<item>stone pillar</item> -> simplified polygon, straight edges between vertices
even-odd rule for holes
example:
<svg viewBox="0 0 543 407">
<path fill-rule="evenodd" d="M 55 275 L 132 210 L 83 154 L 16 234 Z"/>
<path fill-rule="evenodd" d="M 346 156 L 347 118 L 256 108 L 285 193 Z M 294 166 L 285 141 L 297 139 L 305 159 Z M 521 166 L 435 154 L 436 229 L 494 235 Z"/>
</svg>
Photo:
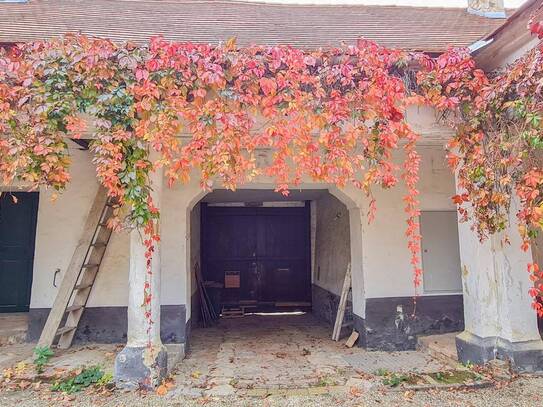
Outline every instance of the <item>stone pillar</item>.
<svg viewBox="0 0 543 407">
<path fill-rule="evenodd" d="M 350 232 L 351 258 L 352 282 L 352 291 L 353 317 L 354 329 L 361 334 L 357 344 L 362 347 L 366 347 L 366 333 L 364 320 L 366 315 L 365 314 L 366 301 L 364 283 L 362 245 L 362 226 L 363 216 L 359 207 L 351 207 L 349 210 Z"/>
<path fill-rule="evenodd" d="M 153 324 L 149 324 L 149 318 L 145 315 L 144 300 L 144 293 L 147 270 L 145 254 L 146 248 L 143 242 L 144 237 L 140 231 L 134 229 L 130 235 L 130 263 L 128 287 L 129 294 L 128 303 L 128 322 L 127 343 L 124 349 L 117 355 L 115 363 L 115 382 L 118 387 L 135 389 L 139 387 L 152 388 L 158 385 L 165 376 L 167 371 L 167 354 L 160 337 L 160 292 L 161 286 L 160 279 L 161 271 L 160 242 L 155 243 L 155 249 L 152 259 L 152 275 L 148 276 L 151 296 L 150 309 L 150 318 Z M 162 194 L 163 172 L 161 168 L 150 175 L 153 202 L 159 209 Z"/>
<path fill-rule="evenodd" d="M 350 232 L 351 256 L 352 286 L 352 292 L 353 312 L 362 317 L 365 315 L 365 303 L 364 280 L 362 265 L 362 216 L 361 211 L 358 207 L 348 208 L 349 212 Z"/>
<path fill-rule="evenodd" d="M 531 306 L 532 299 L 528 292 L 532 284 L 527 273 L 527 265 L 531 260 L 531 253 L 520 250 L 520 237 L 516 228 L 516 208 L 512 207 L 510 217 L 511 225 L 504 234 L 496 235 L 482 243 L 471 229 L 469 223 L 459 223 L 459 233 L 464 303 L 465 331 L 456 337 L 456 342 L 459 360 L 464 363 L 470 362 L 480 364 L 497 358 L 511 361 L 513 367 L 520 371 L 534 371 L 543 369 L 543 342 L 538 330 L 536 313 Z M 506 234 L 510 240 L 509 245 L 503 241 Z"/>
</svg>

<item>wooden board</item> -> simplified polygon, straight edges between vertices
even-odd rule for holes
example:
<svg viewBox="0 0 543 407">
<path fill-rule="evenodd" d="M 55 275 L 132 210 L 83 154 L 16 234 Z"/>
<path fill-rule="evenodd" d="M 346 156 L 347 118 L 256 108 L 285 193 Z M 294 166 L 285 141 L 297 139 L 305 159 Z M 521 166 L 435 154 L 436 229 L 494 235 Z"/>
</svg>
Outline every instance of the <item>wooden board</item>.
<svg viewBox="0 0 543 407">
<path fill-rule="evenodd" d="M 349 262 L 347 269 L 342 290 L 338 307 L 338 312 L 337 314 L 333 332 L 332 337 L 333 340 L 338 341 L 340 336 L 342 326 L 345 313 L 346 306 L 348 294 L 350 290 L 351 286 L 351 265 Z"/>
<path fill-rule="evenodd" d="M 240 271 L 227 271 L 225 272 L 224 283 L 224 288 L 240 288 Z"/>
<path fill-rule="evenodd" d="M 348 348 L 352 348 L 358 339 L 359 338 L 359 334 L 357 331 L 353 330 L 353 331 L 349 337 L 345 344 Z"/>
<path fill-rule="evenodd" d="M 301 302 L 276 302 L 275 305 L 277 307 L 309 307 L 313 304 L 311 302 L 303 301 Z"/>
</svg>

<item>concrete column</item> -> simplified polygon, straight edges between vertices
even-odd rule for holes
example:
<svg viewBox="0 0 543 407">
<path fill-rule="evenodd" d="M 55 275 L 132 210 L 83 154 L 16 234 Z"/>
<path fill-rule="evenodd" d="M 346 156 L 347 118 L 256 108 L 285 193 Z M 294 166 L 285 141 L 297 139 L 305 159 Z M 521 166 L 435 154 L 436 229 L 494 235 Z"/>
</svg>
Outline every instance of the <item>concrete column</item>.
<svg viewBox="0 0 543 407">
<path fill-rule="evenodd" d="M 152 259 L 152 274 L 147 276 L 144 239 L 142 232 L 134 229 L 130 235 L 130 254 L 128 314 L 128 322 L 127 343 L 124 349 L 117 355 L 115 363 L 115 381 L 118 387 L 129 388 L 152 388 L 158 385 L 165 376 L 167 371 L 167 354 L 160 337 L 160 298 L 161 284 L 160 280 L 161 268 L 160 243 L 155 243 L 155 249 Z M 161 168 L 150 175 L 153 203 L 160 209 L 163 179 L 163 172 Z M 151 302 L 147 308 L 143 306 L 146 277 L 150 285 Z M 151 324 L 146 314 L 146 308 L 150 313 Z"/>
<path fill-rule="evenodd" d="M 538 330 L 536 312 L 531 308 L 532 299 L 528 292 L 532 284 L 527 273 L 527 265 L 531 260 L 531 253 L 520 250 L 520 237 L 516 228 L 516 208 L 512 205 L 510 217 L 511 226 L 502 234 L 493 236 L 482 244 L 468 223 L 459 223 L 459 233 L 464 302 L 465 330 L 456 339 L 459 360 L 464 363 L 469 362 L 481 364 L 496 358 L 510 360 L 514 369 L 522 371 L 534 371 L 543 369 L 543 342 Z M 509 237 L 510 243 L 505 243 L 505 236 Z"/>
</svg>

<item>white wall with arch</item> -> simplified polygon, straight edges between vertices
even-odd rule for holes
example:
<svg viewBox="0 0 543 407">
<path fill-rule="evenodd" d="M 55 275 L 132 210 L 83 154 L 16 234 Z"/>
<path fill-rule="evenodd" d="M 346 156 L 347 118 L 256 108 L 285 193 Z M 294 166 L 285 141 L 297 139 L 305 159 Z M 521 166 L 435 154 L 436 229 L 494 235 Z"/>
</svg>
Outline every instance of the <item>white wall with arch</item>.
<svg viewBox="0 0 543 407">
<path fill-rule="evenodd" d="M 378 209 L 375 221 L 369 225 L 366 217 L 368 200 L 362 192 L 352 187 L 341 189 L 334 186 L 306 181 L 295 189 L 326 189 L 345 206 L 349 214 L 351 256 L 354 284 L 354 312 L 363 318 L 365 314 L 365 298 L 395 296 L 411 296 L 413 292 L 412 276 L 405 234 L 405 217 L 402 198 L 405 191 L 401 185 L 389 191 L 374 188 Z M 38 226 L 31 308 L 47 308 L 51 306 L 57 290 L 51 283 L 55 269 L 65 270 L 81 233 L 85 218 L 97 188 L 94 172 L 88 152 L 73 149 L 74 159 L 71 172 L 74 181 L 56 201 L 49 199 L 50 193 L 42 190 L 38 218 Z M 192 212 L 194 207 L 206 194 L 199 185 L 198 178 L 195 173 L 188 184 L 164 188 L 161 222 L 162 277 L 161 302 L 166 305 L 187 304 L 187 316 L 190 316 L 190 299 L 194 289 L 191 285 L 191 273 L 197 254 L 192 253 L 196 248 L 193 244 L 191 253 L 191 220 L 199 217 Z M 125 306 L 127 302 L 127 283 L 129 259 L 129 241 L 126 232 L 113 236 L 88 305 L 92 307 L 109 306 Z M 421 146 L 422 164 L 420 185 L 422 210 L 454 209 L 450 200 L 454 192 L 454 180 L 445 163 L 445 155 L 442 146 Z M 241 189 L 273 189 L 274 185 L 271 179 L 262 178 L 242 186 Z M 213 188 L 221 189 L 220 183 Z"/>
</svg>

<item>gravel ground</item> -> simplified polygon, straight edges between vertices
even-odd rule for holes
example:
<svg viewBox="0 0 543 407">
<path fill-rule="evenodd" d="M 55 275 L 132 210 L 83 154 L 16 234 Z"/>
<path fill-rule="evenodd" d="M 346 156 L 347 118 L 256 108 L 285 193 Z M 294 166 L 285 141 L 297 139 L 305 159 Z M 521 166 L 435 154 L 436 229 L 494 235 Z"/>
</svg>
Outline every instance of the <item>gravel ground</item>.
<svg viewBox="0 0 543 407">
<path fill-rule="evenodd" d="M 270 396 L 265 398 L 243 397 L 238 396 L 195 399 L 169 395 L 161 396 L 150 394 L 115 392 L 106 396 L 86 393 L 79 394 L 73 399 L 58 400 L 58 396 L 52 395 L 57 399 L 51 399 L 52 394 L 48 390 L 36 391 L 27 390 L 0 394 L 0 406 L 5 407 L 55 406 L 118 407 L 133 407 L 146 406 L 150 407 L 173 406 L 183 407 L 198 406 L 259 406 L 268 407 L 279 406 L 283 407 L 298 406 L 308 407 L 319 406 L 407 406 L 436 407 L 456 406 L 469 407 L 506 407 L 510 406 L 537 407 L 543 406 L 543 377 L 524 377 L 504 386 L 466 391 L 426 391 L 414 392 L 373 390 L 363 393 L 340 392 L 329 394 L 310 396 Z"/>
</svg>

